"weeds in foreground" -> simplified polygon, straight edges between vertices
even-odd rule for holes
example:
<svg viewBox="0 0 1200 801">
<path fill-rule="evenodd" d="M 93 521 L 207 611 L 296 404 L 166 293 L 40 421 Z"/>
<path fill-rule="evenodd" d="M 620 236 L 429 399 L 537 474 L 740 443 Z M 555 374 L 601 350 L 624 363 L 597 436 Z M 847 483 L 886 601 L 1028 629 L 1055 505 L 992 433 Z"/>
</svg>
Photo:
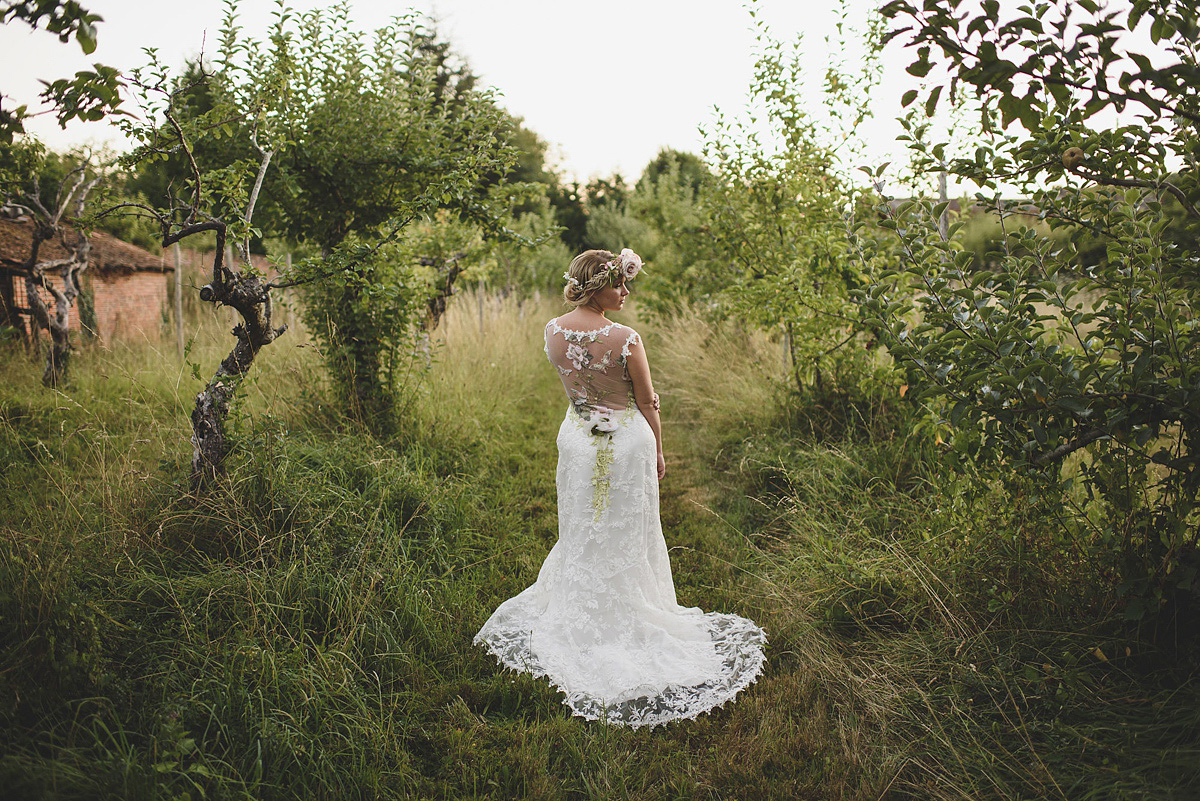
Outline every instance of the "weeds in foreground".
<svg viewBox="0 0 1200 801">
<path fill-rule="evenodd" d="M 766 624 L 792 629 L 804 663 L 822 674 L 821 686 L 834 707 L 856 708 L 854 732 L 877 752 L 872 762 L 896 768 L 886 787 L 897 797 L 945 799 L 1010 798 L 1188 798 L 1200 788 L 1199 685 L 1187 651 L 1167 651 L 1146 642 L 1112 613 L 1111 590 L 1090 568 L 1084 551 L 1062 540 L 1052 519 L 1036 517 L 1037 505 L 997 484 L 986 498 L 964 491 L 953 474 L 939 468 L 936 445 L 914 434 L 877 436 L 861 420 L 904 416 L 901 401 L 863 396 L 840 436 L 830 436 L 830 403 L 817 406 L 818 422 L 804 418 L 804 402 L 786 404 L 771 435 L 751 438 L 730 435 L 716 464 L 728 483 L 726 513 L 741 520 L 758 547 L 749 567 L 765 588 Z"/>
<path fill-rule="evenodd" d="M 1082 562 L 1049 561 L 1038 520 L 1000 494 L 977 502 L 961 495 L 937 467 L 936 449 L 907 432 L 904 407 L 881 391 L 828 399 L 788 397 L 775 380 L 779 344 L 753 333 L 687 316 L 643 330 L 663 402 L 670 472 L 663 486 L 663 515 L 681 602 L 752 616 L 771 635 L 768 672 L 733 705 L 689 723 L 639 732 L 572 720 L 547 684 L 500 670 L 470 639 L 493 607 L 530 584 L 556 535 L 553 435 L 564 407 L 558 382 L 541 355 L 541 329 L 554 305 L 470 299 L 444 320 L 409 415 L 387 441 L 369 436 L 323 402 L 317 358 L 300 337 L 273 345 L 237 413 L 239 446 L 224 482 L 201 498 L 185 489 L 191 371 L 150 347 L 88 353 L 67 392 L 46 393 L 15 358 L 0 366 L 0 450 L 5 501 L 0 516 L 0 796 L 19 798 L 916 798 L 1185 798 L 1197 788 L 1197 688 L 1188 668 L 1103 622 Z M 216 332 L 193 347 L 196 360 L 225 346 Z"/>
</svg>

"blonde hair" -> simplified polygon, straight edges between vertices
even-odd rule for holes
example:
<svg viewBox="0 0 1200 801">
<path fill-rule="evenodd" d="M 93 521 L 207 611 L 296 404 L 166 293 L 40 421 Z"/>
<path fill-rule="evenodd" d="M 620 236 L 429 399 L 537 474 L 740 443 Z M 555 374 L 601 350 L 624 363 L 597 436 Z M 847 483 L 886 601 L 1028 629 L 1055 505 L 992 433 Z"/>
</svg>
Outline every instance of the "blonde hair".
<svg viewBox="0 0 1200 801">
<path fill-rule="evenodd" d="M 609 267 L 615 258 L 614 254 L 606 250 L 592 249 L 579 254 L 571 262 L 566 273 L 567 282 L 563 294 L 564 300 L 573 307 L 585 306 L 590 300 L 593 294 L 608 285 L 610 280 Z"/>
</svg>

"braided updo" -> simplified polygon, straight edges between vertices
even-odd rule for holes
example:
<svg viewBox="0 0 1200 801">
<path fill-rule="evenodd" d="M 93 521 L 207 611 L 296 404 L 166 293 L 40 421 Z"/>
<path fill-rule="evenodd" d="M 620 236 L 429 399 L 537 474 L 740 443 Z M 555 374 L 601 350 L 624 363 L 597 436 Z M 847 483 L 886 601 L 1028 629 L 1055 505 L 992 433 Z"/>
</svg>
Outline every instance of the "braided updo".
<svg viewBox="0 0 1200 801">
<path fill-rule="evenodd" d="M 573 307 L 586 305 L 593 294 L 608 285 L 610 280 L 609 265 L 615 258 L 614 254 L 606 250 L 592 249 L 579 254 L 571 261 L 565 276 L 567 281 L 563 294 L 565 301 Z"/>
</svg>

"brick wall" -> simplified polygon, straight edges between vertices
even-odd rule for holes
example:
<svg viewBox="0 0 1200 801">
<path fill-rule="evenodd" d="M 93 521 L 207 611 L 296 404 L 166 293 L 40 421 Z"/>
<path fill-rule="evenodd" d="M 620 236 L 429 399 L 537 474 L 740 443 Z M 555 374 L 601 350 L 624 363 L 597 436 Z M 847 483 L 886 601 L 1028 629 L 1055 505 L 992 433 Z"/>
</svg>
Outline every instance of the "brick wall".
<svg viewBox="0 0 1200 801">
<path fill-rule="evenodd" d="M 166 271 L 117 269 L 103 270 L 91 267 L 83 273 L 83 284 L 93 292 L 98 336 L 105 342 L 134 337 L 157 338 L 170 328 L 164 324 L 164 314 L 170 316 L 168 285 L 174 282 L 174 256 L 168 249 L 164 254 L 152 258 L 166 267 Z M 182 253 L 184 280 L 185 306 L 200 303 L 195 289 L 210 280 L 213 254 L 184 249 Z M 16 307 L 27 307 L 24 278 L 16 277 L 13 282 Z M 81 331 L 80 309 L 78 299 L 70 312 L 70 330 Z M 269 275 L 276 275 L 265 257 L 255 255 L 251 258 L 255 266 Z M 61 287 L 61 278 L 52 272 L 46 275 L 50 283 Z M 42 291 L 43 298 L 53 315 L 53 297 Z"/>
<path fill-rule="evenodd" d="M 102 340 L 110 342 L 124 338 L 158 338 L 162 334 L 168 295 L 168 280 L 172 277 L 173 259 L 150 253 L 103 232 L 95 231 L 90 234 L 89 268 L 82 273 L 83 289 L 92 293 L 97 333 Z M 33 225 L 28 219 L 0 219 L 0 263 L 19 272 L 32 247 Z M 48 261 L 70 257 L 64 244 L 53 238 L 44 242 L 38 256 Z M 7 273 L 1 278 L 12 283 L 16 309 L 27 308 L 25 278 Z M 77 300 L 70 312 L 69 323 L 72 330 L 81 330 L 81 304 Z M 61 286 L 61 278 L 52 268 L 46 277 L 52 285 Z M 38 290 L 53 316 L 52 297 L 49 292 Z"/>
<path fill-rule="evenodd" d="M 101 339 L 107 341 L 139 337 L 158 338 L 164 330 L 164 314 L 167 310 L 167 280 L 173 280 L 172 274 L 149 271 L 140 271 L 125 275 L 96 272 L 89 277 L 94 296 L 97 327 Z M 72 326 L 77 327 L 77 312 L 72 318 Z"/>
<path fill-rule="evenodd" d="M 93 291 L 98 338 L 106 342 L 137 337 L 158 338 L 164 329 L 163 316 L 167 310 L 167 282 L 173 280 L 173 274 L 153 271 L 94 271 L 90 269 L 83 274 L 84 287 Z M 26 305 L 24 278 L 17 277 L 14 282 L 16 306 L 21 307 Z M 69 324 L 71 331 L 81 331 L 80 305 L 77 299 L 71 310 Z M 41 297 L 54 314 L 53 297 L 43 291 Z M 48 275 L 51 284 L 61 287 L 61 278 L 56 275 Z"/>
</svg>

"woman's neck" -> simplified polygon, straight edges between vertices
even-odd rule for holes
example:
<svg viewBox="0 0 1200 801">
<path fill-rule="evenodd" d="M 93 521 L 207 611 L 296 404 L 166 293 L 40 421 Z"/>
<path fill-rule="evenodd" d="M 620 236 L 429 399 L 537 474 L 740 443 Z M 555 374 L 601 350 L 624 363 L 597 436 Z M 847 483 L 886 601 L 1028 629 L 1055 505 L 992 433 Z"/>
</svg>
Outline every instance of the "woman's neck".
<svg viewBox="0 0 1200 801">
<path fill-rule="evenodd" d="M 583 306 L 577 307 L 576 311 L 582 312 L 584 316 L 588 316 L 597 317 L 606 321 L 607 321 L 605 310 L 589 305 L 585 305 Z"/>
</svg>

